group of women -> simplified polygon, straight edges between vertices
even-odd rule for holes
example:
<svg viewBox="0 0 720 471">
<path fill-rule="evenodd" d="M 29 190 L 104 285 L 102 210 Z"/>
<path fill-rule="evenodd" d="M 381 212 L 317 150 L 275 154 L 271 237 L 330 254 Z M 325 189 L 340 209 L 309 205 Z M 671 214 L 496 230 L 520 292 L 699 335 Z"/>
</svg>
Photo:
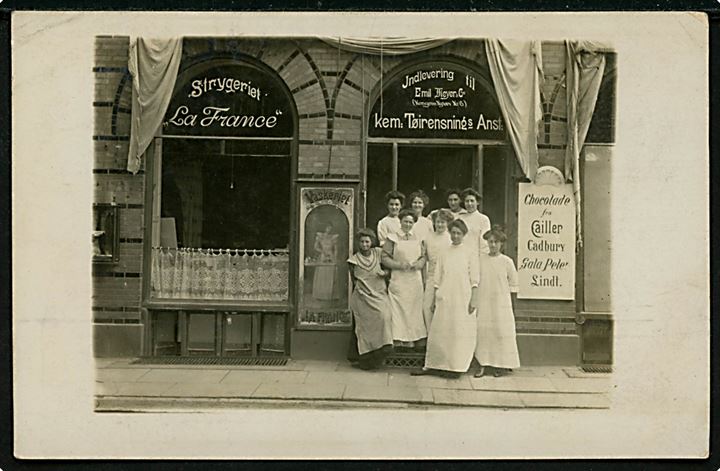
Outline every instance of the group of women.
<svg viewBox="0 0 720 471">
<path fill-rule="evenodd" d="M 404 210 L 405 196 L 394 190 L 386 194 L 388 214 L 378 222 L 377 239 L 371 229 L 362 229 L 357 233 L 358 251 L 349 258 L 350 271 L 354 286 L 350 304 L 354 319 L 358 356 L 357 366 L 362 369 L 374 369 L 381 366 L 385 357 L 392 349 L 425 351 L 424 368 L 413 371 L 413 375 L 433 374 L 448 377 L 457 377 L 468 371 L 474 357 L 480 365 L 474 376 L 479 377 L 489 373 L 499 377 L 519 366 L 512 301 L 512 296 L 517 290 L 517 275 L 513 261 L 500 252 L 506 236 L 499 228 L 491 228 L 490 220 L 477 210 L 481 196 L 472 187 L 462 191 L 450 189 L 447 193 L 448 207 L 433 211 L 426 218 L 423 213 L 430 200 L 421 189 L 412 193 Z"/>
</svg>

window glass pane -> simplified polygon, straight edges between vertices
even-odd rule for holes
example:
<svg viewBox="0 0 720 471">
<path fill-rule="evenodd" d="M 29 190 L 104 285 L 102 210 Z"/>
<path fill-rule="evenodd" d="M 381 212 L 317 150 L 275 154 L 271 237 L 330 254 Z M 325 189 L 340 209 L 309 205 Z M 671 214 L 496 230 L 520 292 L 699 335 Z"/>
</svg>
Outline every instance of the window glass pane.
<svg viewBox="0 0 720 471">
<path fill-rule="evenodd" d="M 378 221 L 387 214 L 384 196 L 388 191 L 392 190 L 392 146 L 388 145 L 368 145 L 367 158 L 367 188 L 366 225 L 374 231 L 376 230 Z"/>
<path fill-rule="evenodd" d="M 156 298 L 267 301 L 288 301 L 291 169 L 290 141 L 237 141 L 214 139 L 181 139 L 169 138 L 164 140 L 162 157 L 160 247 L 153 247 L 151 295 Z"/>
<path fill-rule="evenodd" d="M 180 355 L 180 345 L 178 339 L 178 319 L 177 312 L 169 312 L 162 311 L 158 312 L 153 312 L 154 319 L 153 330 L 153 355 Z"/>
<path fill-rule="evenodd" d="M 287 248 L 289 240 L 290 160 L 287 154 L 289 142 L 243 143 L 228 142 L 223 149 L 219 140 L 166 139 L 163 156 L 161 218 L 172 218 L 178 247 L 230 249 L 268 249 Z M 279 152 L 268 157 L 260 154 L 266 152 Z"/>
<path fill-rule="evenodd" d="M 193 314 L 188 314 L 188 352 L 192 355 L 215 355 L 215 314 Z"/>
<path fill-rule="evenodd" d="M 260 349 L 262 354 L 278 354 L 280 355 L 285 354 L 285 315 L 281 314 L 262 314 L 262 332 Z"/>
<path fill-rule="evenodd" d="M 615 102 L 616 76 L 615 70 L 616 54 L 608 54 L 606 57 L 606 64 L 605 71 L 598 94 L 595 108 L 586 139 L 585 143 L 613 143 L 615 140 L 615 115 L 616 111 Z"/>
<path fill-rule="evenodd" d="M 225 314 L 225 334 L 223 354 L 227 356 L 243 356 L 252 354 L 252 314 Z"/>
<path fill-rule="evenodd" d="M 423 210 L 426 216 L 431 210 L 448 206 L 446 202 L 445 193 L 449 188 L 457 188 L 462 189 L 473 186 L 472 174 L 474 149 L 469 147 L 411 146 L 400 146 L 398 150 L 398 189 L 407 196 L 412 192 L 421 188 L 430 198 L 430 204 Z"/>
</svg>

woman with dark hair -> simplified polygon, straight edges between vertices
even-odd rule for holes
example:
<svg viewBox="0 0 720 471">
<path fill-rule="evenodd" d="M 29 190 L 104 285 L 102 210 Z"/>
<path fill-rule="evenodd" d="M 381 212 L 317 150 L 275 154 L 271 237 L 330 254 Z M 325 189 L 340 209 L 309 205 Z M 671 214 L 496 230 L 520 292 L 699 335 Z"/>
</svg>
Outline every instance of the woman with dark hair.
<svg viewBox="0 0 720 471">
<path fill-rule="evenodd" d="M 461 190 L 455 188 L 451 188 L 446 191 L 446 199 L 448 207 L 444 208 L 450 211 L 454 218 L 458 217 L 466 211 L 462 206 L 461 202 Z M 429 217 L 432 217 L 433 213 L 438 210 L 435 210 L 430 213 Z"/>
<path fill-rule="evenodd" d="M 477 343 L 475 349 L 475 356 L 481 367 L 474 377 L 480 377 L 491 370 L 494 376 L 503 376 L 520 366 L 513 309 L 513 304 L 518 288 L 517 272 L 513 260 L 500 252 L 507 236 L 500 226 L 495 226 L 483 235 L 488 244 L 489 253 L 480 255 L 480 270 L 479 301 L 477 321 Z"/>
<path fill-rule="evenodd" d="M 433 231 L 433 225 L 430 219 L 423 216 L 423 209 L 429 204 L 430 200 L 427 194 L 422 190 L 416 190 L 409 195 L 408 200 L 409 209 L 413 210 L 416 214 L 417 220 L 413 227 L 413 231 L 421 240 L 425 240 Z"/>
<path fill-rule="evenodd" d="M 470 367 L 475 349 L 477 330 L 476 324 L 478 273 L 478 259 L 471 248 L 462 243 L 468 231 L 466 224 L 461 220 L 454 220 L 448 224 L 452 245 L 440 254 L 434 271 L 433 284 L 435 292 L 435 308 L 428 335 L 427 348 L 424 369 L 412 371 L 412 375 L 437 374 L 447 377 L 458 377 Z"/>
<path fill-rule="evenodd" d="M 398 217 L 400 210 L 401 210 L 405 200 L 404 194 L 397 191 L 391 191 L 385 194 L 385 199 L 388 211 L 388 214 L 379 221 L 377 227 L 377 233 L 379 245 L 382 247 L 390 234 L 396 233 L 400 231 L 400 221 Z"/>
<path fill-rule="evenodd" d="M 389 234 L 387 242 L 383 247 L 382 264 L 392 270 L 388 291 L 391 309 L 393 341 L 396 346 L 407 348 L 414 347 L 416 341 L 426 338 L 427 334 L 422 312 L 423 292 L 422 270 L 425 264 L 425 245 L 412 231 L 414 225 L 417 221 L 416 213 L 409 209 L 403 209 L 399 214 L 401 229 L 400 233 Z"/>
<path fill-rule="evenodd" d="M 426 266 L 425 287 L 423 303 L 423 314 L 427 330 L 430 329 L 433 313 L 433 308 L 435 297 L 434 276 L 437 260 L 441 253 L 447 249 L 451 243 L 450 235 L 447 229 L 449 223 L 453 221 L 453 214 L 448 210 L 443 208 L 436 211 L 433 215 L 433 221 L 434 231 L 425 239 L 426 257 L 427 262 Z"/>
<path fill-rule="evenodd" d="M 487 244 L 482 236 L 486 232 L 491 229 L 491 223 L 489 218 L 485 215 L 479 212 L 478 206 L 483 197 L 477 191 L 472 188 L 467 188 L 460 194 L 466 211 L 458 217 L 466 223 L 469 231 L 467 243 L 472 245 L 480 253 L 488 253 Z"/>
<path fill-rule="evenodd" d="M 360 229 L 357 234 L 358 251 L 348 258 L 349 269 L 353 285 L 353 290 L 350 300 L 350 308 L 353 314 L 354 324 L 354 332 L 356 336 L 359 359 L 358 367 L 367 370 L 380 367 L 393 342 L 391 330 L 390 306 L 385 283 L 385 273 L 381 267 L 382 249 L 374 246 L 376 241 L 374 232 L 369 229 Z"/>
</svg>

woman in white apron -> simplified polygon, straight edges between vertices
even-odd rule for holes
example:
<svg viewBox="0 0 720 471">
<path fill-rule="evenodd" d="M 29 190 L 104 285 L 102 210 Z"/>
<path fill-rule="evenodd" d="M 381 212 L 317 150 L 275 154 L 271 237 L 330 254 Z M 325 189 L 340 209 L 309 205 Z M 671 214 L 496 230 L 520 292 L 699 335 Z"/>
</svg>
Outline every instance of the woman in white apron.
<svg viewBox="0 0 720 471">
<path fill-rule="evenodd" d="M 436 264 L 440 254 L 444 251 L 451 245 L 451 241 L 449 233 L 447 229 L 449 223 L 453 221 L 454 217 L 448 209 L 440 209 L 433 214 L 434 232 L 428 235 L 424 241 L 426 250 L 426 264 L 425 287 L 423 303 L 423 314 L 426 327 L 429 332 L 431 324 L 435 299 L 434 276 Z"/>
<path fill-rule="evenodd" d="M 412 229 L 418 218 L 412 210 L 404 209 L 399 214 L 401 229 L 399 233 L 389 235 L 383 249 L 382 264 L 392 270 L 388 291 L 390 302 L 394 345 L 399 347 L 410 348 L 414 347 L 416 341 L 426 338 L 427 333 L 422 311 L 423 301 L 423 286 L 422 273 L 425 263 L 425 251 L 423 242 L 413 233 Z"/>
</svg>

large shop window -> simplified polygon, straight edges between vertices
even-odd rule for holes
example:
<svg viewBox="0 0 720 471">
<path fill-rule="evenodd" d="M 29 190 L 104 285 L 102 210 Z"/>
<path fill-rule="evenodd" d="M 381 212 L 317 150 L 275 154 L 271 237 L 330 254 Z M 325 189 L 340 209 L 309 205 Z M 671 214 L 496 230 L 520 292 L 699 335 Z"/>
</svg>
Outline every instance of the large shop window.
<svg viewBox="0 0 720 471">
<path fill-rule="evenodd" d="M 156 164 L 153 224 L 152 271 L 150 295 L 153 299 L 213 300 L 233 302 L 287 302 L 289 297 L 290 199 L 291 191 L 293 116 L 291 103 L 281 85 L 265 72 L 244 63 L 219 63 L 187 71 L 169 107 L 163 131 L 162 152 Z"/>
</svg>

